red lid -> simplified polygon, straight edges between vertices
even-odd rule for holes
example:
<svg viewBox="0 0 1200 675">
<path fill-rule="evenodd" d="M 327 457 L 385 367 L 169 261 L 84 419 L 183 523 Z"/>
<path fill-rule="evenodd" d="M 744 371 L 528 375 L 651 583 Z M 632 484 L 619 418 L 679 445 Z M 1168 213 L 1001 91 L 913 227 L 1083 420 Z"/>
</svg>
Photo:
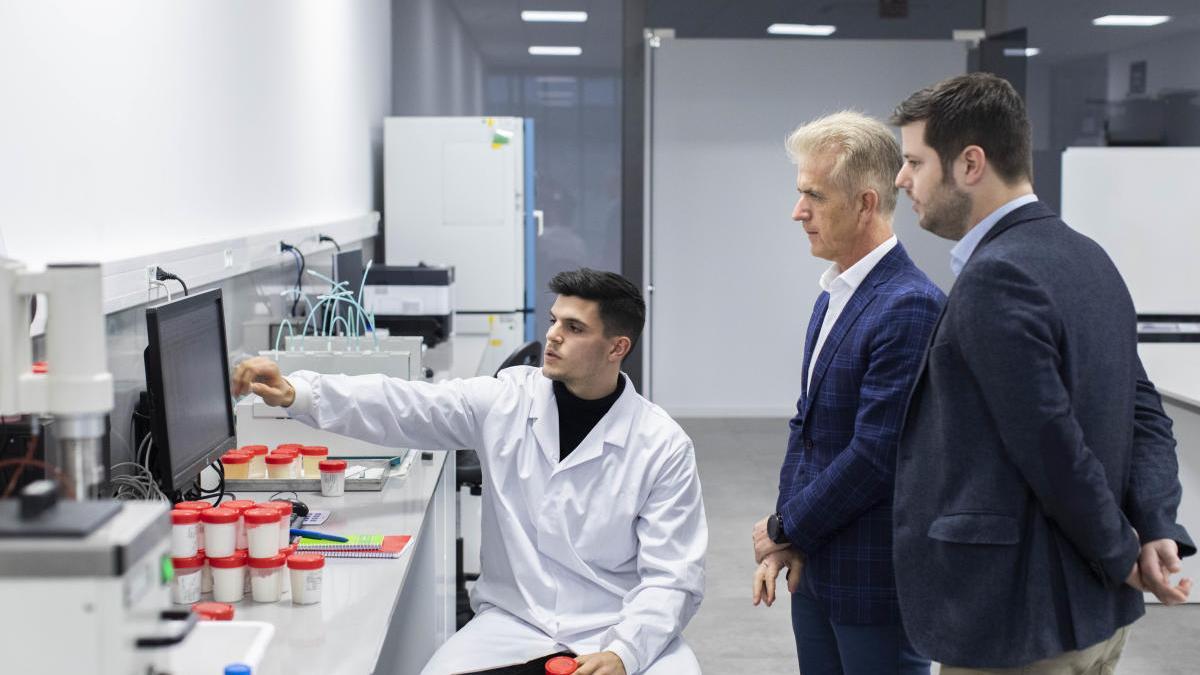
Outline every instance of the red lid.
<svg viewBox="0 0 1200 675">
<path fill-rule="evenodd" d="M 209 558 L 208 561 L 211 567 L 223 569 L 232 569 L 242 567 L 246 565 L 248 556 L 239 550 L 234 555 L 221 558 Z"/>
<path fill-rule="evenodd" d="M 37 361 L 32 364 L 32 372 L 35 374 L 48 374 L 48 363 L 45 361 Z"/>
<path fill-rule="evenodd" d="M 297 553 L 299 544 L 297 543 L 291 543 L 287 548 L 281 549 L 281 553 L 287 552 L 284 555 L 289 556 L 294 555 Z"/>
<path fill-rule="evenodd" d="M 285 563 L 285 556 L 282 554 L 277 554 L 273 556 L 265 558 L 249 558 L 249 567 L 257 569 L 270 569 L 283 567 Z"/>
<path fill-rule="evenodd" d="M 300 454 L 307 456 L 325 456 L 329 454 L 329 450 L 327 446 L 302 446 L 300 449 Z"/>
<path fill-rule="evenodd" d="M 216 602 L 199 602 L 192 606 L 192 611 L 197 614 L 203 620 L 209 620 L 228 621 L 233 619 L 234 615 L 234 608 L 228 604 Z"/>
<path fill-rule="evenodd" d="M 240 513 L 245 510 L 257 506 L 256 502 L 252 500 L 233 500 L 223 503 L 221 506 L 228 509 L 234 510 Z"/>
<path fill-rule="evenodd" d="M 238 519 L 240 515 L 239 511 L 228 508 L 219 507 L 208 509 L 200 512 L 201 521 L 207 524 L 216 524 L 235 523 Z"/>
<path fill-rule="evenodd" d="M 285 455 L 276 454 L 272 455 L 268 455 L 265 460 L 268 465 L 286 465 L 290 464 L 294 461 L 295 457 L 290 455 Z"/>
<path fill-rule="evenodd" d="M 172 524 L 177 525 L 186 525 L 197 524 L 200 519 L 200 512 L 196 510 L 180 509 L 173 509 L 171 513 Z"/>
<path fill-rule="evenodd" d="M 250 462 L 252 458 L 252 455 L 239 451 L 231 451 L 221 455 L 221 461 L 226 464 L 242 464 Z"/>
<path fill-rule="evenodd" d="M 311 570 L 323 568 L 325 563 L 323 555 L 318 553 L 297 553 L 287 557 L 287 565 L 290 569 L 307 570 Z"/>
<path fill-rule="evenodd" d="M 347 467 L 347 462 L 344 460 L 321 460 L 318 465 L 320 471 L 325 472 L 344 472 Z"/>
<path fill-rule="evenodd" d="M 173 567 L 177 569 L 194 569 L 202 567 L 206 557 L 202 555 L 198 554 L 191 557 L 181 558 L 173 557 L 172 560 Z"/>
<path fill-rule="evenodd" d="M 274 455 L 279 456 L 298 457 L 300 450 L 299 448 L 278 448 L 267 455 L 269 456 Z"/>
<path fill-rule="evenodd" d="M 212 504 L 206 501 L 185 501 L 175 504 L 173 508 L 176 510 L 188 510 L 201 511 L 213 508 Z"/>
<path fill-rule="evenodd" d="M 270 449 L 265 445 L 248 445 L 240 448 L 239 450 L 252 455 L 253 456 L 266 455 Z"/>
<path fill-rule="evenodd" d="M 257 507 L 248 509 L 243 512 L 243 516 L 247 525 L 279 524 L 280 516 L 280 512 L 274 507 Z"/>
<path fill-rule="evenodd" d="M 293 513 L 293 507 L 290 502 L 280 501 L 271 501 L 258 505 L 262 508 L 273 508 L 277 509 L 281 518 L 288 518 L 290 519 Z"/>
<path fill-rule="evenodd" d="M 545 671 L 546 675 L 569 675 L 575 672 L 579 665 L 574 658 L 563 656 L 558 656 L 547 661 L 545 665 Z"/>
<path fill-rule="evenodd" d="M 283 444 L 277 445 L 275 449 L 276 451 L 283 450 L 294 449 L 298 451 L 304 445 L 296 443 L 291 443 L 287 444 Z"/>
</svg>

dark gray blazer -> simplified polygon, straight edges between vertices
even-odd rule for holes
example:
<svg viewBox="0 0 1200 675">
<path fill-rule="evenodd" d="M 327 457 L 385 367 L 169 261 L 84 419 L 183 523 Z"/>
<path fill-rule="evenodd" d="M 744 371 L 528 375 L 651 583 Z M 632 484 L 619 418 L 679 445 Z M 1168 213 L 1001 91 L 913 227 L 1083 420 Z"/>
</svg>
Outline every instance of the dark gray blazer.
<svg viewBox="0 0 1200 675">
<path fill-rule="evenodd" d="M 1141 593 L 1122 583 L 1138 557 L 1140 541 L 1168 538 L 1178 541 L 1184 556 L 1196 550 L 1175 517 L 1181 492 L 1170 420 L 1136 353 L 1136 317 L 1128 290 L 1110 259 L 1096 243 L 1072 230 L 1040 201 L 1016 209 L 998 222 L 976 249 L 953 287 L 912 394 L 899 450 L 894 507 L 894 554 L 901 613 L 909 637 L 918 650 L 937 661 L 963 667 L 1013 667 L 1098 643 L 1145 613 Z"/>
</svg>

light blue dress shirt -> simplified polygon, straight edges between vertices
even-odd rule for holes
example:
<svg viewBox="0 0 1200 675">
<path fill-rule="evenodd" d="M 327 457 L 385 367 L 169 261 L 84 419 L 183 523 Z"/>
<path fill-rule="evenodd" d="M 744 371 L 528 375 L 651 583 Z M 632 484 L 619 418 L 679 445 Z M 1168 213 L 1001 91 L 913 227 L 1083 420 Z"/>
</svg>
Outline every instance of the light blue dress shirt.
<svg viewBox="0 0 1200 675">
<path fill-rule="evenodd" d="M 1019 207 L 1039 200 L 1035 194 L 1030 193 L 1011 200 L 994 211 L 973 227 L 951 250 L 951 268 L 954 275 L 958 276 L 976 248 L 989 231 L 1004 217 Z"/>
</svg>

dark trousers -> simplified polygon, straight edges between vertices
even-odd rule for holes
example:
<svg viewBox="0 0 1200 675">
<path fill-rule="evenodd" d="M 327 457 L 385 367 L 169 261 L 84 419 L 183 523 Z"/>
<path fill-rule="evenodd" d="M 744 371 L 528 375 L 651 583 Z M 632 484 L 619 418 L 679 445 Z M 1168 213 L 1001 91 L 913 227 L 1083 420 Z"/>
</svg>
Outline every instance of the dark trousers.
<svg viewBox="0 0 1200 675">
<path fill-rule="evenodd" d="M 917 653 L 909 642 L 901 624 L 871 625 L 851 625 L 834 623 L 818 602 L 802 590 L 792 594 L 792 621 L 802 675 L 930 675 L 930 660 Z"/>
</svg>

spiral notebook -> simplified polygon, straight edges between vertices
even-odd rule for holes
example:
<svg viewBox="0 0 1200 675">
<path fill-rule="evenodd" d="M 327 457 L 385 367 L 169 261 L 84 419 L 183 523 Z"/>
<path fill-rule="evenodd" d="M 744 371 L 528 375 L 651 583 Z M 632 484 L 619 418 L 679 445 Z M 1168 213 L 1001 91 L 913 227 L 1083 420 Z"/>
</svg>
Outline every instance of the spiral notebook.
<svg viewBox="0 0 1200 675">
<path fill-rule="evenodd" d="M 301 537 L 298 541 L 298 552 L 318 552 L 329 558 L 398 558 L 411 537 L 410 535 L 348 535 L 349 542 L 335 542 Z"/>
</svg>

